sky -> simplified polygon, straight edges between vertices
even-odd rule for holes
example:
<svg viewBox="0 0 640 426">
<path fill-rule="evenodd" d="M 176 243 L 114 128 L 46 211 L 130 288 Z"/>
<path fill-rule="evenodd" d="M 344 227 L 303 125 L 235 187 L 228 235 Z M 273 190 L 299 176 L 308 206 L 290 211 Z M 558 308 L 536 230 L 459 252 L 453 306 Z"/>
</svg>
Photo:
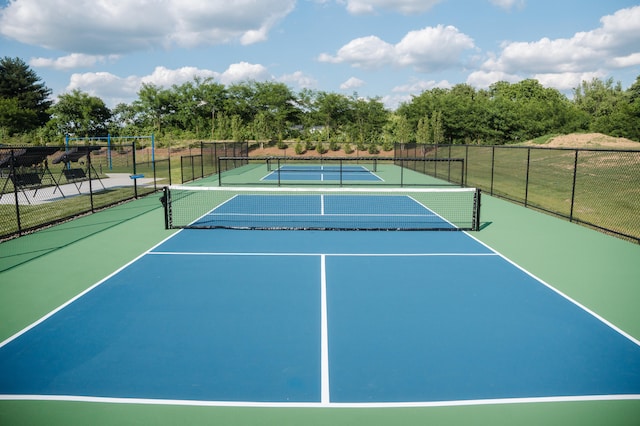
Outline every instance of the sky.
<svg viewBox="0 0 640 426">
<path fill-rule="evenodd" d="M 201 77 L 226 85 L 252 80 L 283 82 L 295 92 L 307 89 L 379 99 L 391 110 L 424 91 L 464 83 L 481 90 L 498 81 L 517 82 L 531 77 L 545 86 L 558 89 L 569 97 L 582 81 L 611 78 L 626 90 L 640 74 L 640 2 L 620 0 L 45 0 L 0 0 L 0 57 L 22 58 L 53 93 L 53 98 L 76 89 L 100 98 L 111 108 L 121 102 L 132 103 L 143 83 L 169 88 Z"/>
</svg>

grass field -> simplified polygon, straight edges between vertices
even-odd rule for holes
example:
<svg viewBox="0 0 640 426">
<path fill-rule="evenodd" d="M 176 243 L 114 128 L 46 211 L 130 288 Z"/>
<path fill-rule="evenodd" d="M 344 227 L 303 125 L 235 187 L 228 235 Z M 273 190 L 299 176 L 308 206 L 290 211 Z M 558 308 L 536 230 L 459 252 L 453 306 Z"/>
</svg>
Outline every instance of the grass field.
<svg viewBox="0 0 640 426">
<path fill-rule="evenodd" d="M 640 239 L 640 221 L 637 214 L 640 203 L 640 151 L 599 151 L 511 147 L 474 146 L 470 148 L 453 146 L 439 149 L 438 157 L 466 158 L 466 186 L 479 187 L 486 192 L 576 221 L 591 224 Z M 574 191 L 574 169 L 576 170 Z"/>
</svg>

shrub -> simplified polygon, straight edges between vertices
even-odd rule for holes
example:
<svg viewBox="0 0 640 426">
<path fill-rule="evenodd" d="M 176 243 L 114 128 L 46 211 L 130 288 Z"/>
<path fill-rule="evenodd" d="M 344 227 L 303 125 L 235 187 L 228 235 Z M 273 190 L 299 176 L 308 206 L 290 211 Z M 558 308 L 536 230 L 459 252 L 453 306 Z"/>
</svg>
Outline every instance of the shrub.
<svg viewBox="0 0 640 426">
<path fill-rule="evenodd" d="M 349 142 L 345 142 L 343 145 L 344 153 L 346 154 L 350 154 L 354 152 L 354 151 L 350 143 Z"/>
</svg>

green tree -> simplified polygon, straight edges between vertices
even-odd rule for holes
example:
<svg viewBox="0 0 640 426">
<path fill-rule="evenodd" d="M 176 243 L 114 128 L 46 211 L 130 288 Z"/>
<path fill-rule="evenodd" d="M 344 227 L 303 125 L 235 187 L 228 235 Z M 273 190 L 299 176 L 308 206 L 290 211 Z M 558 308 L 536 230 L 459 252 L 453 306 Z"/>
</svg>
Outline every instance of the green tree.
<svg viewBox="0 0 640 426">
<path fill-rule="evenodd" d="M 439 111 L 437 111 L 432 114 L 431 121 L 432 121 L 431 125 L 433 133 L 433 144 L 440 144 L 444 142 L 444 134 L 442 118 L 442 113 Z"/>
<path fill-rule="evenodd" d="M 264 142 L 270 142 L 272 137 L 273 130 L 272 129 L 272 122 L 269 118 L 269 114 L 265 111 L 259 111 L 254 120 L 252 124 L 253 133 L 256 140 L 260 144 L 260 148 L 263 149 L 264 147 Z"/>
<path fill-rule="evenodd" d="M 422 146 L 423 157 L 425 156 L 427 151 L 427 145 L 431 144 L 433 139 L 433 134 L 430 127 L 429 122 L 430 121 L 428 116 L 425 116 L 419 119 L 417 128 L 416 137 L 416 142 Z"/>
<path fill-rule="evenodd" d="M 239 115 L 233 115 L 231 119 L 231 135 L 233 140 L 237 142 L 241 142 L 245 140 L 245 135 L 244 131 L 245 131 L 243 124 L 242 119 Z"/>
<path fill-rule="evenodd" d="M 76 89 L 69 93 L 60 95 L 57 103 L 50 108 L 52 116 L 52 125 L 56 128 L 58 133 L 64 135 L 74 135 L 78 137 L 88 137 L 105 136 L 108 131 L 108 124 L 111 117 L 111 112 L 100 98 L 92 96 L 86 93 Z"/>
<path fill-rule="evenodd" d="M 122 103 L 120 103 L 111 110 L 111 119 L 109 123 L 109 134 L 116 136 L 135 136 L 144 133 L 150 133 L 152 130 L 145 131 L 139 111 L 133 105 Z"/>
<path fill-rule="evenodd" d="M 283 83 L 273 82 L 260 82 L 254 84 L 254 97 L 252 101 L 256 108 L 258 113 L 263 113 L 270 124 L 270 129 L 271 133 L 267 136 L 272 140 L 276 139 L 280 141 L 288 134 L 290 128 L 300 123 L 300 111 L 297 105 L 297 101 L 296 97 L 289 87 Z"/>
<path fill-rule="evenodd" d="M 379 98 L 374 98 L 368 99 L 358 98 L 355 93 L 351 101 L 352 118 L 350 121 L 350 129 L 351 139 L 356 141 L 361 144 L 371 143 L 373 141 L 378 141 L 384 130 L 384 127 L 388 120 L 388 112 Z"/>
<path fill-rule="evenodd" d="M 640 141 L 640 76 L 638 76 L 633 84 L 627 89 L 626 93 L 625 102 L 623 108 L 623 113 L 627 116 L 624 120 L 623 132 L 622 136 L 632 139 L 636 141 Z"/>
<path fill-rule="evenodd" d="M 625 125 L 624 121 L 625 117 L 622 111 L 625 104 L 625 95 L 622 89 L 620 82 L 614 83 L 613 77 L 606 80 L 595 78 L 588 82 L 584 80 L 581 85 L 574 90 L 574 102 L 577 108 L 588 114 L 590 118 L 589 130 L 617 136 L 621 134 Z"/>
<path fill-rule="evenodd" d="M 337 133 L 341 126 L 350 123 L 352 118 L 352 113 L 351 102 L 346 96 L 339 94 L 324 92 L 319 92 L 315 100 L 314 117 L 314 124 L 324 126 L 323 134 L 326 135 L 326 139 L 329 140 L 333 137 L 334 133 Z"/>
<path fill-rule="evenodd" d="M 5 128 L 8 134 L 22 133 L 33 130 L 46 124 L 50 117 L 48 111 L 53 102 L 49 98 L 52 91 L 45 86 L 38 76 L 25 62 L 18 58 L 3 57 L 0 61 L 0 127 Z"/>
<path fill-rule="evenodd" d="M 398 115 L 396 120 L 397 122 L 395 133 L 396 139 L 398 143 L 405 144 L 410 142 L 413 131 L 412 127 L 409 121 L 406 117 L 402 115 Z"/>
<path fill-rule="evenodd" d="M 144 83 L 138 93 L 138 100 L 134 101 L 134 105 L 138 110 L 142 116 L 145 124 L 151 127 L 157 134 L 161 134 L 164 129 L 165 124 L 171 123 L 171 115 L 175 113 L 176 109 L 175 105 L 174 96 L 171 91 L 152 84 Z"/>
</svg>

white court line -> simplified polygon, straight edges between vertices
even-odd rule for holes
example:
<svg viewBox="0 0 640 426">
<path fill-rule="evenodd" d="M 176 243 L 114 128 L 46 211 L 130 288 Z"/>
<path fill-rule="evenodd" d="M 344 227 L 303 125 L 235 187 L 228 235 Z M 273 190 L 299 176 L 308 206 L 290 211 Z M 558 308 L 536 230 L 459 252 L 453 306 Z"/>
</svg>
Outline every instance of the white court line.
<svg viewBox="0 0 640 426">
<path fill-rule="evenodd" d="M 42 317 L 0 343 L 0 349 L 4 346 L 43 322 L 72 303 L 88 293 L 103 283 L 143 257 L 151 252 L 151 251 L 179 233 L 181 232 L 179 231 L 167 237 L 160 242 L 116 270 L 88 288 Z"/>
<path fill-rule="evenodd" d="M 499 256 L 507 262 L 535 280 L 568 301 L 587 313 L 632 342 L 640 347 L 640 340 L 629 334 L 601 316 L 587 307 L 551 285 L 515 262 L 467 232 L 463 231 L 465 234 L 494 253 Z"/>
<path fill-rule="evenodd" d="M 311 407 L 381 408 L 404 407 L 436 407 L 538 403 L 563 402 L 640 400 L 640 394 L 568 396 L 554 397 L 512 398 L 423 402 L 365 403 L 331 403 L 329 396 L 328 333 L 326 302 L 326 272 L 324 263 L 327 256 L 499 256 L 539 282 L 577 306 L 631 341 L 640 346 L 640 341 L 622 330 L 602 317 L 547 283 L 467 232 L 465 234 L 491 251 L 491 253 L 396 253 L 388 254 L 338 253 L 334 254 L 318 253 L 237 253 L 191 252 L 187 253 L 175 252 L 153 252 L 153 250 L 181 232 L 181 230 L 166 238 L 143 253 L 68 301 L 17 333 L 0 343 L 0 348 L 27 332 L 143 257 L 148 254 L 154 255 L 249 256 L 321 256 L 323 286 L 321 296 L 322 310 L 321 339 L 326 341 L 321 343 L 321 402 L 306 402 L 302 403 L 284 402 L 220 401 L 174 400 L 131 398 L 117 398 L 63 395 L 0 395 L 0 400 L 31 401 L 67 401 L 130 404 L 198 406 L 257 407 L 297 407 L 302 408 Z"/>
<path fill-rule="evenodd" d="M 493 252 L 491 253 L 321 253 L 281 252 L 181 252 L 169 251 L 165 252 L 155 251 L 146 254 L 153 255 L 186 256 L 315 256 L 358 257 L 421 257 L 442 256 L 440 257 L 457 256 L 463 257 L 472 256 L 499 256 L 499 254 Z"/>
<path fill-rule="evenodd" d="M 640 394 L 620 394 L 616 395 L 597 395 L 575 396 L 485 399 L 420 402 L 380 402 L 372 403 L 368 402 L 356 403 L 302 402 L 269 402 L 182 400 L 131 398 L 97 397 L 66 395 L 0 395 L 0 400 L 13 401 L 54 401 L 127 404 L 157 405 L 196 406 L 216 407 L 277 408 L 320 408 L 324 407 L 341 408 L 399 408 L 422 407 L 445 407 L 518 404 L 575 402 L 640 400 Z"/>
<path fill-rule="evenodd" d="M 330 401 L 329 370 L 328 339 L 328 325 L 327 302 L 326 267 L 326 255 L 320 256 L 321 262 L 321 404 L 328 404 Z"/>
</svg>

